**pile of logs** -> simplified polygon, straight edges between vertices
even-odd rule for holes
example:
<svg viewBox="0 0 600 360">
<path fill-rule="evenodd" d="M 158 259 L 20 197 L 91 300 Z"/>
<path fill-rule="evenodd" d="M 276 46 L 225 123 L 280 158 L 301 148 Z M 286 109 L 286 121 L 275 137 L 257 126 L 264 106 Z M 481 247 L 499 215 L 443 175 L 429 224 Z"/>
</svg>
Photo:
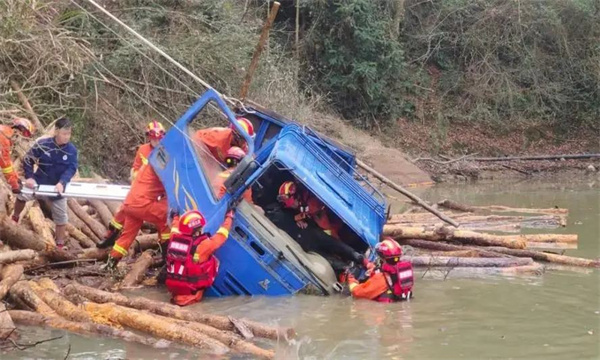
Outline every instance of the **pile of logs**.
<svg viewBox="0 0 600 360">
<path fill-rule="evenodd" d="M 565 249 L 577 249 L 578 235 L 566 234 L 497 234 L 516 232 L 526 228 L 533 229 L 550 229 L 566 227 L 567 223 L 568 210 L 556 208 L 546 209 L 534 209 L 512 208 L 504 206 L 484 206 L 476 207 L 445 200 L 438 203 L 436 207 L 444 210 L 446 215 L 460 222 L 460 227 L 456 228 L 443 223 L 433 214 L 412 209 L 404 213 L 392 215 L 384 227 L 384 235 L 394 237 L 400 244 L 409 246 L 414 250 L 412 256 L 404 256 L 416 267 L 423 267 L 429 269 L 451 269 L 453 273 L 481 275 L 494 274 L 505 275 L 528 274 L 541 274 L 545 268 L 544 264 L 555 264 L 572 267 L 600 267 L 600 261 L 563 255 Z"/>
</svg>

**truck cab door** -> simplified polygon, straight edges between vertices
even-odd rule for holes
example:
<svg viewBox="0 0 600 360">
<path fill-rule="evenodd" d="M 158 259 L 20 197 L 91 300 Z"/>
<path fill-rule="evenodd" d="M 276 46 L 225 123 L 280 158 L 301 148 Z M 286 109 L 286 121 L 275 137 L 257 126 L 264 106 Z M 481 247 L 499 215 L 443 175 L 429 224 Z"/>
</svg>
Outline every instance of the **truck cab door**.
<svg viewBox="0 0 600 360">
<path fill-rule="evenodd" d="M 218 185 L 218 178 L 223 170 L 223 166 L 212 155 L 203 143 L 195 138 L 195 131 L 199 128 L 198 123 L 214 122 L 214 116 L 225 116 L 227 120 L 244 138 L 248 145 L 248 153 L 243 163 L 248 164 L 254 152 L 254 143 L 248 134 L 239 126 L 234 115 L 216 91 L 209 89 L 187 110 L 168 132 L 157 148 L 152 153 L 149 160 L 164 185 L 167 195 L 169 208 L 178 210 L 180 214 L 186 211 L 194 209 L 199 210 L 205 217 L 207 221 L 205 229 L 212 234 L 220 226 L 227 208 L 227 203 L 232 194 L 227 194 L 221 199 L 217 199 Z"/>
</svg>

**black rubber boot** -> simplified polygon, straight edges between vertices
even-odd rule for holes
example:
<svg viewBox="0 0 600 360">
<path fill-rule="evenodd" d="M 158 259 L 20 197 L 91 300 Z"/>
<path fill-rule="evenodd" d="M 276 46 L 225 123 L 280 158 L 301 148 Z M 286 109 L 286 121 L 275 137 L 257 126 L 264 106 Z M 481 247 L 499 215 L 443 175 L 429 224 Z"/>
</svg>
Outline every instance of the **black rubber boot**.
<svg viewBox="0 0 600 360">
<path fill-rule="evenodd" d="M 101 242 L 96 245 L 97 248 L 102 249 L 108 248 L 113 246 L 118 238 L 120 234 L 120 231 L 115 228 L 111 225 L 109 225 L 109 227 L 108 232 L 106 236 Z"/>
</svg>

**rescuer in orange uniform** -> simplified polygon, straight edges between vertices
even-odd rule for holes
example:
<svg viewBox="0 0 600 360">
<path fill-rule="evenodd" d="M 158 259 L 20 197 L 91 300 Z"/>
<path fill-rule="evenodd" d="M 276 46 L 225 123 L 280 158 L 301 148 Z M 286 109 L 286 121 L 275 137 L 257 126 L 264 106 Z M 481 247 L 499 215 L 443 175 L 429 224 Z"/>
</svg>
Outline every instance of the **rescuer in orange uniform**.
<svg viewBox="0 0 600 360">
<path fill-rule="evenodd" d="M 180 306 L 190 305 L 201 300 L 205 290 L 212 285 L 217 275 L 219 264 L 217 258 L 212 254 L 221 247 L 228 238 L 233 218 L 233 211 L 228 212 L 222 225 L 212 237 L 202 231 L 207 221 L 198 210 L 190 210 L 180 217 L 174 216 L 173 221 L 171 235 L 166 254 L 167 275 L 165 283 L 172 296 L 172 302 Z"/>
<path fill-rule="evenodd" d="M 285 208 L 292 209 L 299 211 L 295 218 L 299 227 L 304 228 L 308 226 L 306 220 L 311 219 L 326 233 L 336 239 L 340 239 L 339 234 L 342 224 L 338 221 L 334 221 L 328 213 L 327 209 L 323 203 L 306 189 L 299 189 L 299 186 L 293 181 L 287 181 L 280 185 L 278 199 Z"/>
<path fill-rule="evenodd" d="M 5 125 L 0 125 L 0 167 L 8 184 L 9 184 L 14 194 L 19 194 L 22 186 L 17 173 L 13 167 L 13 164 L 11 158 L 11 153 L 14 137 L 19 133 L 23 136 L 29 138 L 31 137 L 35 130 L 30 121 L 24 118 L 14 118 L 11 126 Z"/>
<path fill-rule="evenodd" d="M 247 153 L 239 147 L 234 146 L 229 149 L 226 156 L 225 162 L 227 169 L 219 174 L 217 179 L 215 183 L 215 187 L 218 188 L 218 199 L 222 198 L 225 194 L 227 189 L 224 184 L 231 174 L 235 169 L 239 163 L 244 157 Z M 244 192 L 243 197 L 244 199 L 251 204 L 253 204 L 252 195 L 252 190 L 253 189 L 249 188 Z"/>
<path fill-rule="evenodd" d="M 205 144 L 207 148 L 210 152 L 219 162 L 224 163 L 226 159 L 226 155 L 228 151 L 233 145 L 243 149 L 247 149 L 247 145 L 244 139 L 235 129 L 232 124 L 228 127 L 216 127 L 199 130 L 194 134 L 194 140 Z M 241 117 L 237 119 L 238 124 L 254 139 L 255 135 L 254 128 L 251 122 L 245 118 Z"/>
<path fill-rule="evenodd" d="M 148 142 L 140 146 L 136 152 L 133 164 L 130 173 L 130 181 L 134 181 L 140 169 L 144 166 L 148 164 L 148 157 L 152 151 L 164 137 L 166 132 L 162 124 L 154 120 L 147 125 L 145 134 L 148 140 Z M 125 217 L 121 206 L 109 224 L 107 233 L 105 237 L 101 242 L 97 244 L 97 248 L 106 248 L 113 246 L 123 227 L 123 222 Z"/>
<path fill-rule="evenodd" d="M 170 232 L 167 223 L 167 215 L 168 207 L 165 189 L 163 185 L 152 166 L 143 166 L 134 181 L 122 207 L 124 218 L 122 233 L 111 250 L 108 263 L 108 268 L 114 268 L 120 259 L 126 255 L 129 248 L 135 239 L 144 221 L 154 224 L 158 230 L 160 244 L 166 242 L 169 238 Z"/>
<path fill-rule="evenodd" d="M 410 299 L 412 296 L 412 289 L 414 282 L 412 263 L 405 261 L 400 261 L 402 250 L 399 244 L 391 238 L 387 238 L 376 245 L 375 249 L 381 263 L 376 267 L 365 282 L 359 283 L 352 274 L 348 274 L 347 279 L 349 289 L 353 297 L 358 298 L 362 298 L 387 303 Z"/>
</svg>

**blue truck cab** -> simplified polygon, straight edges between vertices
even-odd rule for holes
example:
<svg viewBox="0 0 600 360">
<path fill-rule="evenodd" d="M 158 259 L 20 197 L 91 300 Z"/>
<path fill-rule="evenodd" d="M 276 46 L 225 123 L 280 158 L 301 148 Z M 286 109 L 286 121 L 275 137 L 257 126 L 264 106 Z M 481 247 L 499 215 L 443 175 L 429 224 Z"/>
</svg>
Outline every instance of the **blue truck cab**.
<svg viewBox="0 0 600 360">
<path fill-rule="evenodd" d="M 207 219 L 205 230 L 212 235 L 219 228 L 228 209 L 235 206 L 236 212 L 229 238 L 215 254 L 220 263 L 219 272 L 214 284 L 206 293 L 210 296 L 248 295 L 289 295 L 301 292 L 327 295 L 333 293 L 336 283 L 336 271 L 341 271 L 331 260 L 313 252 L 305 252 L 295 240 L 269 220 L 264 210 L 269 204 L 276 203 L 279 186 L 285 181 L 295 180 L 325 204 L 333 215 L 343 223 L 344 241 L 358 252 L 365 253 L 377 243 L 383 228 L 386 206 L 384 198 L 368 181 L 355 171 L 355 157 L 352 151 L 332 140 L 321 136 L 308 128 L 256 106 L 245 106 L 235 114 L 215 91 L 209 90 L 197 100 L 169 131 L 150 157 L 150 161 L 165 187 L 170 208 L 184 211 L 197 208 Z M 227 192 L 219 199 L 217 179 L 224 167 L 212 156 L 203 143 L 195 140 L 196 121 L 210 122 L 205 113 L 208 108 L 218 109 L 218 114 L 228 120 L 248 143 L 248 153 L 225 182 Z M 253 122 L 256 135 L 253 140 L 239 126 L 235 120 L 236 116 L 243 116 Z M 240 199 L 248 187 L 253 190 L 254 205 Z"/>
</svg>

